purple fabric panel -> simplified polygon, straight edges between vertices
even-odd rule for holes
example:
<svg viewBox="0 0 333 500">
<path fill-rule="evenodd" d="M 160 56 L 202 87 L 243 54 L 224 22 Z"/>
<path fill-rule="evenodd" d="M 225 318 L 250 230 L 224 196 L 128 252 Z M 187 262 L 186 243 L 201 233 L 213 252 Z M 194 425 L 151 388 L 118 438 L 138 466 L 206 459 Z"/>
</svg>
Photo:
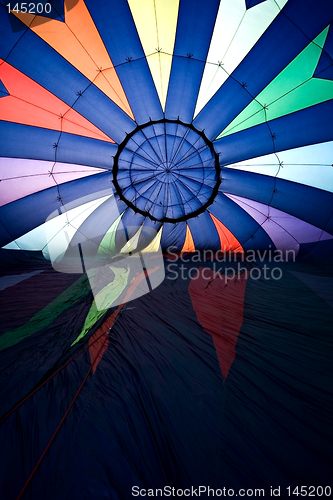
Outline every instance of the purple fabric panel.
<svg viewBox="0 0 333 500">
<path fill-rule="evenodd" d="M 0 176 L 1 180 L 0 187 L 0 206 L 1 206 L 39 191 L 80 178 L 95 174 L 104 171 L 100 169 L 86 166 L 51 162 L 27 159 L 7 158 L 0 158 Z"/>
<path fill-rule="evenodd" d="M 233 200 L 259 223 L 267 233 L 275 244 L 278 250 L 295 250 L 297 253 L 299 249 L 299 244 L 322 240 L 332 239 L 332 236 L 318 228 L 291 215 L 264 204 L 241 197 L 233 195 L 225 195 Z"/>
</svg>

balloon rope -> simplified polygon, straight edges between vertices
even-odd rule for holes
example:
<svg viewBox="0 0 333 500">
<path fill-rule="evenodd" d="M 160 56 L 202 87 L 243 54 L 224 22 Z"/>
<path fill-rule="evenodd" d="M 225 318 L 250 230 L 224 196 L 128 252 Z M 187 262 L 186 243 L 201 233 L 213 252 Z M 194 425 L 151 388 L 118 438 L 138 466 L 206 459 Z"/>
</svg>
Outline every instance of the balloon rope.
<svg viewBox="0 0 333 500">
<path fill-rule="evenodd" d="M 91 364 L 86 375 L 85 376 L 81 384 L 69 406 L 66 411 L 57 427 L 52 436 L 50 440 L 39 459 L 31 473 L 24 485 L 17 498 L 17 500 L 20 500 L 25 492 L 31 481 L 36 472 L 53 442 L 64 422 L 69 413 L 78 397 L 86 382 L 95 362 L 98 358 L 104 346 L 107 339 L 105 339 L 94 360 Z"/>
<path fill-rule="evenodd" d="M 0 425 L 4 421 L 16 410 L 26 401 L 31 397 L 62 370 L 70 363 L 76 359 L 77 357 L 81 355 L 86 351 L 94 344 L 104 335 L 110 330 L 106 330 L 92 342 L 90 343 L 83 349 L 79 352 L 72 358 L 69 359 L 66 363 L 61 366 L 41 384 L 38 386 L 30 393 L 26 396 L 20 401 L 3 416 L 0 419 Z M 119 314 L 121 308 L 118 307 L 111 315 L 113 315 L 116 310 Z M 107 318 L 105 322 L 109 319 Z"/>
</svg>

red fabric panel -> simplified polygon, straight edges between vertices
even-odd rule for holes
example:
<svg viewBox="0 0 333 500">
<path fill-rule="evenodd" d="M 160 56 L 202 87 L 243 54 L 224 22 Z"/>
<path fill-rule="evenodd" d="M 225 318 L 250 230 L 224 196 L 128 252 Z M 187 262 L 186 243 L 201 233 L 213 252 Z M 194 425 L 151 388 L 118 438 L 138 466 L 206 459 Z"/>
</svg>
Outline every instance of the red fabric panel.
<svg viewBox="0 0 333 500">
<path fill-rule="evenodd" d="M 225 380 L 236 355 L 235 348 L 240 330 L 243 322 L 244 299 L 246 284 L 246 280 L 244 276 L 236 276 L 227 280 L 224 275 L 220 275 L 209 269 L 200 267 L 200 275 L 198 279 L 192 279 L 189 286 L 189 292 L 193 307 L 196 313 L 198 321 L 206 332 L 212 335 L 223 378 Z"/>
<path fill-rule="evenodd" d="M 0 77 L 3 83 L 6 87 L 10 95 L 0 99 L 0 116 L 2 120 L 55 130 L 56 130 L 110 142 L 115 142 L 80 114 L 40 85 L 1 59 L 0 60 Z"/>
</svg>

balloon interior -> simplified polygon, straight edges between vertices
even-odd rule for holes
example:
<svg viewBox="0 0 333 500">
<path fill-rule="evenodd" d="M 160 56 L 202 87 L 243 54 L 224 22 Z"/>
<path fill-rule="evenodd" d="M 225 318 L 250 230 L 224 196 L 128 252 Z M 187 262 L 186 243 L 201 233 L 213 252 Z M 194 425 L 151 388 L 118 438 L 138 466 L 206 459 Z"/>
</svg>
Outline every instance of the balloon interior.
<svg viewBox="0 0 333 500">
<path fill-rule="evenodd" d="M 135 496 L 256 496 L 330 496 L 332 476 L 333 355 L 333 1 L 327 0 L 54 0 L 29 3 L 0 2 L 0 294 L 1 301 L 0 350 L 1 397 L 0 424 L 1 444 L 0 497 L 5 500 L 126 499 Z"/>
</svg>

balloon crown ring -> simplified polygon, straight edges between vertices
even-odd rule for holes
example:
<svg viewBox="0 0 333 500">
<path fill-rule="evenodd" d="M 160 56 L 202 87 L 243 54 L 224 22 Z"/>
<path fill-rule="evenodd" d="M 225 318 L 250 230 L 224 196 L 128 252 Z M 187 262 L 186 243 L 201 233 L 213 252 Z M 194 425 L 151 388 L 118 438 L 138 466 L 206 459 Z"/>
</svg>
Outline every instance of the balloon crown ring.
<svg viewBox="0 0 333 500">
<path fill-rule="evenodd" d="M 135 212 L 144 215 L 154 221 L 175 223 L 194 217 L 205 211 L 208 206 L 212 204 L 217 194 L 221 181 L 221 168 L 219 162 L 219 155 L 215 152 L 212 142 L 208 140 L 203 131 L 198 130 L 191 124 L 187 124 L 179 120 L 170 120 L 166 118 L 139 125 L 130 133 L 126 137 L 119 147 L 114 159 L 113 174 L 113 183 L 117 193 L 122 201 Z"/>
</svg>

